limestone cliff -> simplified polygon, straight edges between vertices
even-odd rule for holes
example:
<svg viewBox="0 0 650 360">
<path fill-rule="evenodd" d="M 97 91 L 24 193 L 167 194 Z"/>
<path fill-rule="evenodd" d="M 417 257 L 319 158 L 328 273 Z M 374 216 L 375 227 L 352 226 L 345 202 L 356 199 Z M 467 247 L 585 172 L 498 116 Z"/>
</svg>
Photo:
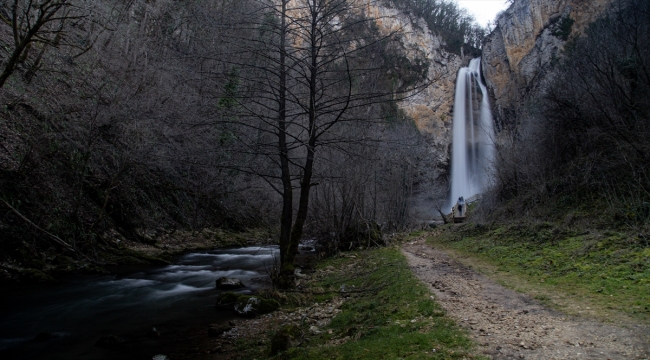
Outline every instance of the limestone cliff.
<svg viewBox="0 0 650 360">
<path fill-rule="evenodd" d="M 412 214 L 425 220 L 434 216 L 434 206 L 446 198 L 444 183 L 449 170 L 452 121 L 456 75 L 461 66 L 469 60 L 448 52 L 444 48 L 444 40 L 439 36 L 432 33 L 423 19 L 414 17 L 390 6 L 381 5 L 379 2 L 368 0 L 367 10 L 369 17 L 377 19 L 377 28 L 386 34 L 398 33 L 405 56 L 413 63 L 423 59 L 429 66 L 427 74 L 430 84 L 399 104 L 401 111 L 414 120 L 415 124 L 426 140 L 426 155 L 419 161 L 412 201 Z"/>
<path fill-rule="evenodd" d="M 462 60 L 459 56 L 449 53 L 443 49 L 444 42 L 440 36 L 432 34 L 423 19 L 417 19 L 394 8 L 383 5 L 378 2 L 368 0 L 367 7 L 368 16 L 377 20 L 378 29 L 386 34 L 391 33 L 397 33 L 399 37 L 406 56 L 410 61 L 424 60 L 429 64 L 428 77 L 431 83 L 426 87 L 400 103 L 400 107 L 408 116 L 414 120 L 417 127 L 426 137 L 429 143 L 429 152 L 431 165 L 439 169 L 443 169 L 447 167 L 449 160 L 449 153 L 448 149 L 451 141 L 451 128 L 453 101 L 456 74 L 461 66 Z"/>
<path fill-rule="evenodd" d="M 498 125 L 512 120 L 511 116 L 531 92 L 543 91 L 545 85 L 550 76 L 552 67 L 567 42 L 572 38 L 580 35 L 588 25 L 602 13 L 613 0 L 514 0 L 513 4 L 498 18 L 496 26 L 484 45 L 482 68 L 488 86 L 494 98 L 495 117 Z"/>
</svg>

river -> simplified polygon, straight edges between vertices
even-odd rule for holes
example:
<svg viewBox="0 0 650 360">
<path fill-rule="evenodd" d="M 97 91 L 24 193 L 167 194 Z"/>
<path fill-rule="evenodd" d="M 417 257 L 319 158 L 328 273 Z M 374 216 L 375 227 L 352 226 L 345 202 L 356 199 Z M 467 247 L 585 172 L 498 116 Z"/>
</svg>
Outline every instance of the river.
<svg viewBox="0 0 650 360">
<path fill-rule="evenodd" d="M 170 266 L 142 268 L 118 275 L 104 276 L 87 276 L 64 280 L 60 283 L 23 286 L 4 290 L 0 302 L 0 359 L 151 359 L 154 354 L 164 354 L 174 348 L 174 342 L 181 342 L 189 330 L 213 323 L 225 322 L 234 317 L 228 309 L 216 309 L 215 302 L 219 292 L 215 288 L 215 280 L 222 276 L 239 278 L 247 286 L 241 292 L 250 292 L 268 283 L 268 272 L 279 254 L 278 246 L 257 246 L 192 253 L 180 257 Z M 98 339 L 108 335 L 118 336 L 126 342 L 108 349 L 94 346 Z M 44 340 L 35 340 L 39 333 L 48 333 Z M 152 331 L 154 326 L 159 335 Z"/>
</svg>

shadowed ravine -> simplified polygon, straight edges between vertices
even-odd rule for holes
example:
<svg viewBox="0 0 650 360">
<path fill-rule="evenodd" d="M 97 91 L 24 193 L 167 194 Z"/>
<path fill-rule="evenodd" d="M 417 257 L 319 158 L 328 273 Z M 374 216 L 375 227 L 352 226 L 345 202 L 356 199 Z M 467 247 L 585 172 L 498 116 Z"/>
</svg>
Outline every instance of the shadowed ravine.
<svg viewBox="0 0 650 360">
<path fill-rule="evenodd" d="M 161 353 L 172 346 L 187 329 L 225 321 L 233 317 L 230 311 L 215 309 L 215 280 L 223 276 L 240 278 L 247 286 L 243 292 L 249 292 L 263 285 L 268 279 L 267 275 L 277 254 L 277 247 L 247 247 L 188 254 L 181 257 L 172 265 L 154 268 L 149 267 L 118 276 L 99 276 L 71 279 L 60 284 L 27 286 L 4 292 L 0 312 L 0 357 L 7 359 L 81 359 L 146 358 Z M 109 334 L 125 339 L 125 343 L 106 349 L 94 346 L 98 339 Z M 50 338 L 39 341 L 34 340 L 37 335 L 45 332 L 51 333 Z M 159 334 L 152 332 L 154 326 Z"/>
</svg>

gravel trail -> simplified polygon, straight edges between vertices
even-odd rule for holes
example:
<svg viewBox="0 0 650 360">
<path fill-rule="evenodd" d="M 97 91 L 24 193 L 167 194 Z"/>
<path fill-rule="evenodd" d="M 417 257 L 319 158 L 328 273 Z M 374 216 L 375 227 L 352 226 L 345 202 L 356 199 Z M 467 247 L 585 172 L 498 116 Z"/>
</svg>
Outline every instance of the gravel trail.
<svg viewBox="0 0 650 360">
<path fill-rule="evenodd" d="M 643 325 L 631 325 L 623 327 L 565 315 L 544 306 L 532 298 L 504 287 L 449 257 L 445 252 L 432 248 L 421 239 L 404 245 L 402 249 L 414 274 L 429 287 L 436 299 L 452 318 L 469 331 L 472 338 L 479 346 L 478 352 L 494 359 L 650 359 L 650 327 Z"/>
</svg>

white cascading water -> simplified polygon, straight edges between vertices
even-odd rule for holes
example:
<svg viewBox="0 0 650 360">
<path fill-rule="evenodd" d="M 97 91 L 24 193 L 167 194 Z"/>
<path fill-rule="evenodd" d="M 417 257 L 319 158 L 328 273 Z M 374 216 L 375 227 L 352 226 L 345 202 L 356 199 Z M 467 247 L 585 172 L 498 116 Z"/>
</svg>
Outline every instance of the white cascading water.
<svg viewBox="0 0 650 360">
<path fill-rule="evenodd" d="M 469 67 L 460 69 L 457 77 L 454 108 L 451 171 L 450 209 L 461 196 L 467 199 L 484 191 L 490 182 L 491 167 L 494 161 L 495 148 L 494 143 L 494 126 L 487 93 L 487 89 L 480 76 L 480 58 L 470 60 Z"/>
</svg>

